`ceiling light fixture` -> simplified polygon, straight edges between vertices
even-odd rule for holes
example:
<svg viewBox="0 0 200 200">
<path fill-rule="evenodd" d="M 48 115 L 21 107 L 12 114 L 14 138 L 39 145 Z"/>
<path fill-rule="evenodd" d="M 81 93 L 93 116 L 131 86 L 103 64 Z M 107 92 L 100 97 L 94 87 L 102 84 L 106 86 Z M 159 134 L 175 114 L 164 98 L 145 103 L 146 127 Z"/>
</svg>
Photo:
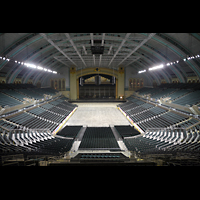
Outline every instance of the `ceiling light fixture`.
<svg viewBox="0 0 200 200">
<path fill-rule="evenodd" d="M 2 57 L 1 55 L 0 58 L 2 60 L 10 61 L 16 63 L 20 65 L 23 65 L 29 68 L 29 67 L 35 69 L 37 69 L 50 72 L 56 74 L 58 73 L 55 71 L 50 70 L 42 67 L 41 66 L 37 66 L 33 64 L 24 62 L 21 62 L 16 60 L 12 60 L 4 56 Z"/>
</svg>

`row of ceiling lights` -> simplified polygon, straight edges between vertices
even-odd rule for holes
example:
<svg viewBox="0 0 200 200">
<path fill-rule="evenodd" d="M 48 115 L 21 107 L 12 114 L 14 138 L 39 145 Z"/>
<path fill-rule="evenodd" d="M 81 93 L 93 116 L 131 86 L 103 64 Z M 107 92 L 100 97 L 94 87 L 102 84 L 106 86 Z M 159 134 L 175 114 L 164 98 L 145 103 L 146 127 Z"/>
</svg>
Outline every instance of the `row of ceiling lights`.
<svg viewBox="0 0 200 200">
<path fill-rule="evenodd" d="M 36 65 L 30 63 L 22 62 L 15 60 L 14 62 L 18 64 L 24 65 L 25 66 L 29 68 L 29 67 L 33 69 L 37 69 L 42 70 L 46 72 L 50 72 L 56 74 L 58 73 L 55 71 L 49 70 L 51 69 L 44 68 L 40 66 L 36 66 Z M 10 59 L 5 57 L 0 57 L 0 59 L 10 61 Z"/>
<path fill-rule="evenodd" d="M 149 71 L 159 69 L 165 67 L 163 66 L 168 66 L 179 63 L 179 60 L 178 60 L 174 62 L 170 62 L 165 65 L 163 64 L 159 65 L 149 68 Z M 194 56 L 188 56 L 188 57 L 183 59 L 184 62 L 188 60 L 199 58 L 200 58 L 200 55 L 198 54 Z M 140 70 L 142 71 L 138 71 L 138 73 L 143 73 L 147 71 L 145 70 Z"/>
</svg>

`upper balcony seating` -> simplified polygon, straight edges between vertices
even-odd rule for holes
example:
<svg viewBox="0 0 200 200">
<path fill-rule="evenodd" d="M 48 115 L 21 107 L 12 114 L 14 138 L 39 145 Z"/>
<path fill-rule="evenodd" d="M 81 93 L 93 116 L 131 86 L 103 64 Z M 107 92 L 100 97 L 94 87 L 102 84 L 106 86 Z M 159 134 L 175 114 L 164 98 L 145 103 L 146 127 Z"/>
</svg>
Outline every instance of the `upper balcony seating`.
<svg viewBox="0 0 200 200">
<path fill-rule="evenodd" d="M 174 103 L 185 106 L 186 104 L 191 105 L 189 106 L 195 105 L 199 103 L 200 103 L 200 90 L 196 90 L 198 91 L 195 91 L 184 96 L 172 102 Z"/>
<path fill-rule="evenodd" d="M 11 106 L 9 107 L 15 106 L 23 103 L 19 101 L 18 100 L 6 95 L 7 94 L 4 94 L 0 92 L 0 106 L 2 107 L 7 106 Z"/>
</svg>

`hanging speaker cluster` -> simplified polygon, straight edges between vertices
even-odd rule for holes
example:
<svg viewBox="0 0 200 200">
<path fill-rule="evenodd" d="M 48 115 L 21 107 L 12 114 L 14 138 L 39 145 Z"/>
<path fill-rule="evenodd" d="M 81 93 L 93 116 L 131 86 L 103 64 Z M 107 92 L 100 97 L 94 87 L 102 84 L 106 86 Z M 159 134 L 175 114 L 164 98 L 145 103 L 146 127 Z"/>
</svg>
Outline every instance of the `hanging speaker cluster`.
<svg viewBox="0 0 200 200">
<path fill-rule="evenodd" d="M 80 77 L 80 86 L 83 86 L 84 79 L 82 78 L 84 77 Z"/>
<path fill-rule="evenodd" d="M 95 83 L 96 85 L 100 85 L 101 83 L 101 76 L 97 75 L 96 77 L 95 75 Z"/>
<path fill-rule="evenodd" d="M 91 51 L 93 55 L 96 54 L 103 54 L 104 52 L 104 46 L 101 46 L 102 40 L 94 40 L 94 44 L 95 45 L 91 46 Z"/>
<path fill-rule="evenodd" d="M 116 84 L 115 83 L 115 76 L 112 76 L 112 85 Z"/>
</svg>

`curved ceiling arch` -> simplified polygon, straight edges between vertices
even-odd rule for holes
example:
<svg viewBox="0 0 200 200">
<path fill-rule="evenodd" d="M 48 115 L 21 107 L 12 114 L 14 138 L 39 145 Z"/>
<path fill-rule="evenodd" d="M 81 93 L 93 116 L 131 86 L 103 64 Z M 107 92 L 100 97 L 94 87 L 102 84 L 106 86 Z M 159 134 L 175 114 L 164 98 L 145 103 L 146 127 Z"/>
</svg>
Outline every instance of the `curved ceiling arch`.
<svg viewBox="0 0 200 200">
<path fill-rule="evenodd" d="M 156 45 L 155 47 L 150 46 L 152 45 L 146 44 L 141 48 L 145 48 L 146 46 L 149 47 L 149 51 L 153 54 L 155 54 L 161 61 L 159 62 L 163 63 L 164 61 L 164 63 L 171 62 L 170 58 L 165 54 L 156 49 Z M 183 72 L 179 72 L 182 71 L 180 65 L 178 68 L 180 69 L 180 71 L 178 70 L 177 69 L 175 66 L 179 65 L 180 64 L 177 64 L 168 66 L 168 68 L 170 68 L 177 77 L 178 79 L 179 77 L 180 82 L 185 82 L 184 74 Z M 155 36 L 151 39 L 155 39 L 156 36 Z M 163 43 L 159 43 L 162 45 L 163 45 Z"/>
<path fill-rule="evenodd" d="M 192 55 L 196 52 L 200 52 L 198 45 L 194 46 L 194 42 L 200 44 L 200 34 L 196 33 L 185 33 L 185 38 L 183 37 L 184 33 L 179 39 L 177 34 L 157 33 L 151 38 L 147 39 L 151 33 L 104 33 L 72 33 L 68 34 L 60 33 L 49 33 L 45 35 L 50 38 L 54 45 L 48 42 L 41 34 L 35 33 L 25 33 L 23 34 L 16 34 L 12 41 L 3 45 L 6 48 L 1 51 L 0 56 L 6 56 L 10 59 L 24 61 L 30 61 L 37 64 L 44 64 L 52 69 L 58 69 L 57 66 L 61 69 L 72 64 L 64 55 L 65 54 L 79 66 L 85 62 L 88 67 L 93 65 L 98 68 L 101 63 L 101 67 L 107 67 L 110 62 L 112 62 L 110 67 L 116 66 L 120 63 L 125 66 L 136 68 L 139 70 L 150 67 L 149 64 L 156 65 L 159 63 L 173 62 L 177 59 L 183 59 L 188 55 Z M 154 77 L 158 75 L 159 82 L 162 77 L 169 83 L 174 75 L 182 82 L 186 82 L 191 71 L 200 79 L 200 59 L 195 59 L 184 62 L 184 66 L 180 63 L 176 63 L 156 72 L 155 73 Z M 19 75 L 23 77 L 23 82 L 26 82 L 31 76 L 35 81 L 39 77 L 36 71 L 27 69 L 27 71 L 17 63 L 10 64 L 7 60 L 0 60 L 0 74 L 6 74 L 6 78 L 9 82 L 13 82 L 15 78 Z M 104 53 L 102 57 L 96 55 L 93 59 L 90 49 L 93 40 L 101 40 L 104 47 Z M 3 38 L 9 39 L 12 34 L 0 34 L 0 44 Z M 192 38 L 193 45 L 186 45 L 191 43 L 190 42 L 189 38 Z M 163 50 L 165 46 L 168 49 L 167 54 Z M 142 45 L 140 45 L 145 39 L 147 41 Z M 140 47 L 135 52 L 134 49 L 138 46 Z M 61 51 L 54 47 L 57 45 Z M 43 53 L 44 59 L 40 58 Z M 144 62 L 142 65 L 139 61 Z M 29 56 L 27 53 L 29 50 Z"/>
<path fill-rule="evenodd" d="M 44 72 L 42 72 L 34 76 L 33 81 L 34 85 L 35 84 L 40 80 L 42 79 L 42 81 L 45 81 L 47 77 L 51 75 L 52 74 L 47 74 Z M 61 64 L 63 63 L 58 63 L 56 70 L 57 70 L 64 65 Z M 25 83 L 27 83 L 26 81 Z"/>
<path fill-rule="evenodd" d="M 153 80 L 155 80 L 158 85 L 162 82 L 161 81 L 160 76 L 157 75 L 155 71 L 153 73 L 153 70 L 150 74 L 149 72 L 142 74 L 142 75 L 147 77 L 150 78 L 151 82 L 151 84 L 153 84 Z M 140 62 L 136 63 L 135 67 L 139 70 L 140 68 L 141 70 L 141 66 L 144 68 L 146 68 L 146 64 L 145 66 L 144 63 L 138 63 Z"/>
<path fill-rule="evenodd" d="M 180 59 L 186 58 L 187 55 L 191 55 L 191 52 L 188 52 L 180 43 L 175 41 L 175 38 L 174 40 L 168 36 L 167 36 L 163 34 L 157 34 L 156 37 L 153 38 L 164 45 L 169 47 L 169 49 L 173 51 L 174 55 L 178 55 L 176 56 Z M 195 73 L 200 80 L 200 71 L 199 67 L 197 63 L 199 62 L 192 60 L 191 61 L 187 61 L 186 64 L 188 64 L 188 68 L 189 66 Z"/>
<path fill-rule="evenodd" d="M 140 48 L 143 50 L 147 50 L 143 52 L 140 50 L 136 52 L 135 51 L 135 55 L 137 53 L 139 53 L 140 57 L 145 59 L 143 60 L 145 61 L 138 60 L 135 62 L 144 62 L 144 61 L 150 64 L 146 67 L 146 71 L 150 66 L 153 66 L 157 64 L 154 64 L 158 62 L 156 61 L 154 56 L 147 53 L 148 50 L 146 49 Z M 171 76 L 168 76 L 170 75 L 166 73 L 166 71 L 161 70 L 160 72 L 162 76 L 166 78 L 166 79 L 169 84 Z"/>
</svg>

